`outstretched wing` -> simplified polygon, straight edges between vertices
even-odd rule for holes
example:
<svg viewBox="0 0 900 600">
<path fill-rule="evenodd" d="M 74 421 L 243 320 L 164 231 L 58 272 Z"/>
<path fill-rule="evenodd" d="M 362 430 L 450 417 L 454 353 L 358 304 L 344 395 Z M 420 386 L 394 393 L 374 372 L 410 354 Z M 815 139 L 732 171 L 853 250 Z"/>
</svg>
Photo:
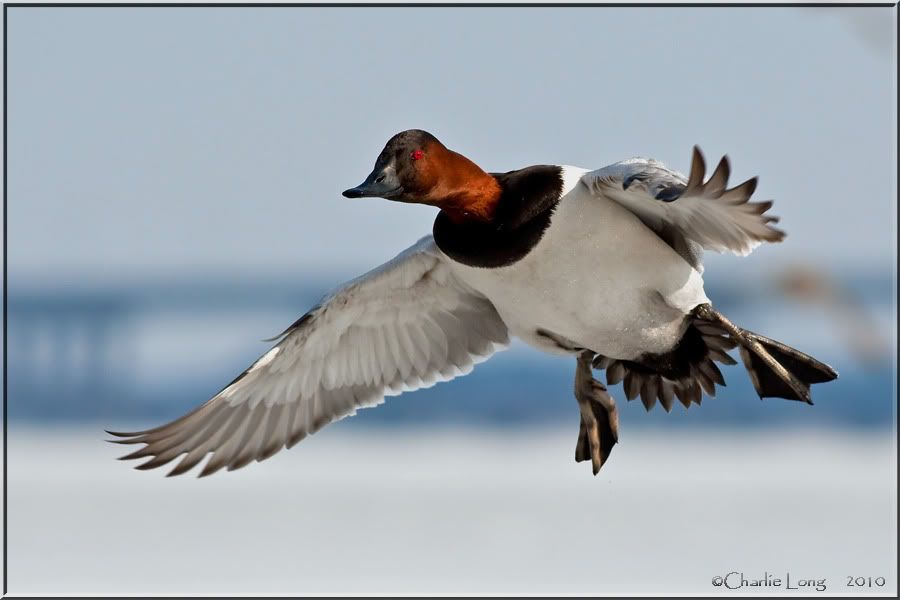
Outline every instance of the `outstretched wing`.
<svg viewBox="0 0 900 600">
<path fill-rule="evenodd" d="M 765 214 L 772 206 L 772 201 L 748 202 L 758 183 L 755 177 L 732 188 L 727 188 L 730 166 L 727 156 L 723 157 L 710 178 L 704 183 L 706 167 L 702 153 L 695 145 L 689 179 L 656 161 L 638 158 L 623 161 L 586 174 L 581 178 L 593 194 L 607 197 L 627 208 L 678 250 L 678 243 L 698 244 L 703 248 L 721 252 L 728 251 L 741 255 L 747 254 L 762 242 L 778 242 L 784 239 L 786 233 L 772 226 L 779 218 Z"/>
<path fill-rule="evenodd" d="M 509 342 L 507 328 L 490 301 L 458 281 L 431 236 L 427 236 L 392 260 L 344 286 L 290 326 L 271 349 L 217 395 L 192 412 L 168 424 L 147 431 L 111 434 L 121 437 L 120 443 L 141 443 L 146 445 L 123 459 L 153 457 L 137 469 L 156 468 L 186 454 L 169 475 L 178 475 L 197 465 L 209 452 L 213 454 L 200 475 L 209 475 L 226 466 L 229 471 L 269 457 L 285 446 L 289 448 L 326 424 L 355 413 L 357 409 L 381 404 L 385 396 L 432 385 L 465 373 Z"/>
</svg>

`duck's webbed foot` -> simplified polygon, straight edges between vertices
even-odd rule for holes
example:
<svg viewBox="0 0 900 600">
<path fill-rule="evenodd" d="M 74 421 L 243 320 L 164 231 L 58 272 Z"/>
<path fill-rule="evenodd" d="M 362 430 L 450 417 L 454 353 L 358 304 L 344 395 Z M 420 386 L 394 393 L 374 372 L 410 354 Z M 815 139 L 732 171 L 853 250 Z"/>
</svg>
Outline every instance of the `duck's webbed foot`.
<svg viewBox="0 0 900 600">
<path fill-rule="evenodd" d="M 618 415 L 615 401 L 602 384 L 592 376 L 591 364 L 593 357 L 593 352 L 585 351 L 578 356 L 575 378 L 574 389 L 581 413 L 581 421 L 575 456 L 577 462 L 591 460 L 593 473 L 595 476 L 609 456 L 618 439 Z"/>
</svg>

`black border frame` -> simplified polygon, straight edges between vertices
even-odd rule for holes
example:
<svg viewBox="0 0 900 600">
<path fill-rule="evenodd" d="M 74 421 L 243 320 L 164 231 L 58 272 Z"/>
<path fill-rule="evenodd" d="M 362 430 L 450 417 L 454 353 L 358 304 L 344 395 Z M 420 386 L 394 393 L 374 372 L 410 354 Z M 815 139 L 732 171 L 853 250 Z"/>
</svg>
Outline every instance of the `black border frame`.
<svg viewBox="0 0 900 600">
<path fill-rule="evenodd" d="M 79 3 L 75 2 L 44 3 L 30 2 L 3 2 L 3 366 L 3 475 L 2 479 L 3 515 L 3 566 L 2 597 L 8 596 L 8 546 L 7 542 L 8 498 L 7 494 L 8 424 L 7 368 L 8 364 L 7 323 L 8 312 L 7 283 L 8 230 L 7 225 L 7 163 L 8 157 L 7 134 L 8 115 L 7 110 L 8 8 L 265 8 L 528 8 L 765 8 L 897 8 L 898 2 L 868 2 L 862 3 L 842 2 L 830 3 L 826 2 L 798 3 L 787 2 L 733 3 L 714 2 L 708 3 L 697 2 L 687 3 L 662 2 L 644 3 L 610 2 L 559 2 L 515 2 L 511 3 L 493 2 L 469 2 L 461 3 L 439 2 L 408 3 L 396 2 L 372 2 L 350 3 L 346 2 L 282 3 L 215 2 L 211 3 L 183 2 L 138 3 L 106 2 Z M 896 137 L 895 152 L 900 150 L 900 95 L 898 94 L 898 110 L 895 114 Z M 896 442 L 897 433 L 896 424 L 898 404 L 895 404 L 895 448 L 900 448 Z M 900 273 L 900 258 L 898 258 L 898 270 L 895 274 L 895 292 Z M 895 172 L 897 179 L 897 198 L 900 198 L 900 176 Z M 900 31 L 900 9 L 894 15 Z M 895 367 L 895 384 L 900 365 L 900 356 Z M 898 505 L 898 520 L 900 520 L 900 505 Z M 900 229 L 900 215 L 896 226 Z M 900 397 L 894 400 L 900 404 Z M 895 53 L 895 62 L 899 59 Z"/>
</svg>

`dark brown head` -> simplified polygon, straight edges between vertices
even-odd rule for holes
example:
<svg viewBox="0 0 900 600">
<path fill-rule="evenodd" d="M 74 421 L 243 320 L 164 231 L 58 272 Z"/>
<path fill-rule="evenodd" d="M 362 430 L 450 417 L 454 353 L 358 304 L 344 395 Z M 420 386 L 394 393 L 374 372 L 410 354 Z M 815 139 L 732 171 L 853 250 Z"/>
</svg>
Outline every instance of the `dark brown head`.
<svg viewBox="0 0 900 600">
<path fill-rule="evenodd" d="M 396 201 L 418 203 L 437 206 L 455 221 L 475 220 L 490 221 L 501 192 L 498 182 L 467 158 L 446 148 L 439 140 L 429 133 L 421 130 L 408 130 L 397 134 L 390 139 L 378 157 L 373 170 L 361 185 L 342 192 L 347 198 L 378 197 Z"/>
</svg>

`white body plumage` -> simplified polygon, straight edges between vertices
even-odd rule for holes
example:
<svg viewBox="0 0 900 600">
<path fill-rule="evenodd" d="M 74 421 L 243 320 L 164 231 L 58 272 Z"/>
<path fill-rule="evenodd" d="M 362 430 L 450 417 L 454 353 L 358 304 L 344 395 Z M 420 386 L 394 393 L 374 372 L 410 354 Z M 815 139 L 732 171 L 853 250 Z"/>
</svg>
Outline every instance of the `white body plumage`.
<svg viewBox="0 0 900 600">
<path fill-rule="evenodd" d="M 632 359 L 644 353 L 660 353 L 670 350 L 682 336 L 685 315 L 696 306 L 707 301 L 701 274 L 625 207 L 605 197 L 592 194 L 581 178 L 589 170 L 564 166 L 563 195 L 542 238 L 526 257 L 510 265 L 494 268 L 473 267 L 449 261 L 460 279 L 487 297 L 494 305 L 512 334 L 541 350 L 558 351 L 559 347 L 550 339 L 537 333 L 540 328 L 603 355 L 623 359 Z"/>
</svg>

